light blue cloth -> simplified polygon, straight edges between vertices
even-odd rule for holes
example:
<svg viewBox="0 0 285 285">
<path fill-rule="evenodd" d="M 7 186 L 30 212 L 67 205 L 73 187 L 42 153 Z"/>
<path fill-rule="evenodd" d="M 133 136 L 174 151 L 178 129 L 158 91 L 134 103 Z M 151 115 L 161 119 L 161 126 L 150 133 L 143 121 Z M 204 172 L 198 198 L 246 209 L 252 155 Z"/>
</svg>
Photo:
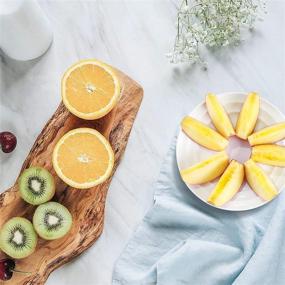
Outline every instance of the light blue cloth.
<svg viewBox="0 0 285 285">
<path fill-rule="evenodd" d="M 172 145 L 162 168 L 160 177 L 155 187 L 155 203 L 145 217 L 126 247 L 116 264 L 113 275 L 113 285 L 145 285 L 149 284 L 168 285 L 227 285 L 231 284 L 240 285 L 285 285 L 285 199 L 284 193 L 267 205 L 255 210 L 240 212 L 231 212 L 216 209 L 207 205 L 194 196 L 188 189 L 181 180 L 178 172 L 175 153 L 176 139 Z"/>
</svg>

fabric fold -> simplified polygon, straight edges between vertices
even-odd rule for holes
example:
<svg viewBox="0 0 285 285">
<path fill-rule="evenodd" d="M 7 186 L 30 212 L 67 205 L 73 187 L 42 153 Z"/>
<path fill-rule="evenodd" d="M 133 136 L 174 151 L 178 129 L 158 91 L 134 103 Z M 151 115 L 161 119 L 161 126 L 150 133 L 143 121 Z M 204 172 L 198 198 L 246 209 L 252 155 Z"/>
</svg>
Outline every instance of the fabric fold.
<svg viewBox="0 0 285 285">
<path fill-rule="evenodd" d="M 154 198 L 155 202 L 153 206 L 146 215 L 116 263 L 113 275 L 113 284 L 140 285 L 154 284 L 163 285 L 181 285 L 185 284 L 210 285 L 237 284 L 241 285 L 254 284 L 269 284 L 282 285 L 281 280 L 285 281 L 285 268 L 281 261 L 285 258 L 285 247 L 283 239 L 284 227 L 282 223 L 284 216 L 284 195 L 282 194 L 275 200 L 260 208 L 253 210 L 241 212 L 232 212 L 216 209 L 204 203 L 191 193 L 180 177 L 177 166 L 175 153 L 176 139 L 175 139 L 163 164 L 158 181 L 155 186 Z M 263 279 L 272 283 L 262 283 Z M 271 272 L 269 277 L 266 273 Z"/>
</svg>

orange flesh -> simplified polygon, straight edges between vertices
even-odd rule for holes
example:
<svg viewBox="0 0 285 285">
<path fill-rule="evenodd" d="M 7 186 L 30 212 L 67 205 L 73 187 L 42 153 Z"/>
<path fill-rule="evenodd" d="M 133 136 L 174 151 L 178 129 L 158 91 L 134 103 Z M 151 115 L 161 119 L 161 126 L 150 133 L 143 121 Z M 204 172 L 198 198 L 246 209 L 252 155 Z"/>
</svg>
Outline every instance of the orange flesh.
<svg viewBox="0 0 285 285">
<path fill-rule="evenodd" d="M 66 98 L 73 107 L 80 112 L 85 113 L 90 113 L 95 112 L 103 108 L 108 105 L 112 98 L 115 91 L 115 85 L 112 76 L 106 71 L 102 68 L 93 64 L 87 64 L 78 68 L 71 72 L 66 80 Z"/>
<path fill-rule="evenodd" d="M 102 142 L 98 138 L 91 134 L 85 133 L 79 133 L 79 134 L 69 136 L 60 147 L 58 151 L 58 156 L 57 158 L 58 164 L 62 172 L 65 176 L 78 183 L 82 183 L 91 182 L 95 180 L 104 175 L 108 166 L 109 158 L 108 152 Z"/>
</svg>

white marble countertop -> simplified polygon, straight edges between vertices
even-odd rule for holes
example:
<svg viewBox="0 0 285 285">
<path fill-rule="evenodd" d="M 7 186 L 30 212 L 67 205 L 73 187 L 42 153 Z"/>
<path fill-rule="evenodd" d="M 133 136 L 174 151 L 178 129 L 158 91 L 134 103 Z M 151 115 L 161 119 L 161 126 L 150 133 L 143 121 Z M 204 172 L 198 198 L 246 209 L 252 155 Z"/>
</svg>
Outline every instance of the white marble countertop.
<svg viewBox="0 0 285 285">
<path fill-rule="evenodd" d="M 43 57 L 29 62 L 16 62 L 2 55 L 0 65 L 1 74 L 0 113 L 0 130 L 10 130 L 16 133 L 18 138 L 18 148 L 10 155 L 0 154 L 1 169 L 0 180 L 0 191 L 3 191 L 13 184 L 23 161 L 37 136 L 48 119 L 52 115 L 60 101 L 60 79 L 67 66 L 80 59 L 95 57 L 114 65 L 139 82 L 144 87 L 145 97 L 131 135 L 125 155 L 112 183 L 107 198 L 105 224 L 104 232 L 96 244 L 80 257 L 53 273 L 48 280 L 47 285 L 110 284 L 112 271 L 115 262 L 133 232 L 152 203 L 153 186 L 157 178 L 161 164 L 181 117 L 203 99 L 206 92 L 245 91 L 257 90 L 285 113 L 285 1 L 269 1 L 268 12 L 264 22 L 258 23 L 258 28 L 249 39 L 237 48 L 208 56 L 209 68 L 207 73 L 197 66 L 191 67 L 185 65 L 175 66 L 170 64 L 164 55 L 172 48 L 175 32 L 174 24 L 178 0 L 148 0 L 142 1 L 120 0 L 104 1 L 41 1 L 40 3 L 51 21 L 54 32 L 54 43 Z"/>
</svg>

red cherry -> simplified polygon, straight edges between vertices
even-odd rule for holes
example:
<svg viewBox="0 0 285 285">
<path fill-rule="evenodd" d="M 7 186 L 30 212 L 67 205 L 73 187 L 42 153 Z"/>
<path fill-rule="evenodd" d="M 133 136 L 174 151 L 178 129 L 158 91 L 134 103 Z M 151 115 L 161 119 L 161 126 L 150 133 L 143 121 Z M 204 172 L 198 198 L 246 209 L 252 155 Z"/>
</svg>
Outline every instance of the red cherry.
<svg viewBox="0 0 285 285">
<path fill-rule="evenodd" d="M 12 152 L 15 148 L 17 144 L 17 140 L 15 136 L 15 135 L 10 132 L 5 131 L 0 133 L 0 142 L 2 150 L 4 153 L 8 153 Z"/>
<path fill-rule="evenodd" d="M 31 272 L 27 272 L 18 270 L 15 269 L 15 261 L 11 259 L 7 258 L 5 259 L 0 260 L 0 280 L 6 281 L 11 279 L 13 275 L 13 273 L 24 274 L 31 274 Z"/>
<path fill-rule="evenodd" d="M 0 280 L 4 280 L 3 281 L 11 279 L 13 275 L 14 267 L 15 269 L 15 264 L 14 260 L 10 259 L 4 259 L 0 260 Z"/>
</svg>

